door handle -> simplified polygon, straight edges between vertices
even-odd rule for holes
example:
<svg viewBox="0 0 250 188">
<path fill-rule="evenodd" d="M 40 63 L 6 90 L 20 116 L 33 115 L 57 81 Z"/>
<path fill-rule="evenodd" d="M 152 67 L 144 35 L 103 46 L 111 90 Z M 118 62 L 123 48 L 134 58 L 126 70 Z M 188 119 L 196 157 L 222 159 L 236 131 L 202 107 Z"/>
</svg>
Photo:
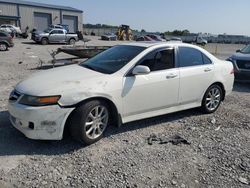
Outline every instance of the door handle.
<svg viewBox="0 0 250 188">
<path fill-rule="evenodd" d="M 166 79 L 170 79 L 174 78 L 178 76 L 177 74 L 170 74 L 166 76 Z"/>
<path fill-rule="evenodd" d="M 212 69 L 208 67 L 204 69 L 204 72 L 208 72 L 213 70 Z"/>
</svg>

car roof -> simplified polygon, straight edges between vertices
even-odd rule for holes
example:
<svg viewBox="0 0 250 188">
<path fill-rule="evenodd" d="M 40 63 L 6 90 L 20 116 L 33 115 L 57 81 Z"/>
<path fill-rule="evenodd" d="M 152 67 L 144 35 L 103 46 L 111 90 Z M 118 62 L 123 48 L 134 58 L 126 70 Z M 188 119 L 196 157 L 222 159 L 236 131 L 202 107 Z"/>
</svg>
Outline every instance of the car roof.
<svg viewBox="0 0 250 188">
<path fill-rule="evenodd" d="M 148 48 L 151 47 L 157 47 L 178 46 L 183 46 L 196 48 L 197 46 L 190 44 L 180 42 L 172 41 L 163 42 L 161 41 L 137 41 L 139 42 L 134 42 L 122 44 L 123 45 L 135 46 Z"/>
<path fill-rule="evenodd" d="M 200 51 L 207 55 L 210 59 L 214 60 L 217 59 L 217 58 L 206 50 L 198 46 L 191 44 L 181 42 L 177 41 L 168 41 L 164 42 L 158 41 L 141 41 L 139 42 L 134 42 L 122 44 L 120 45 L 126 45 L 142 47 L 147 48 L 157 48 L 174 47 L 188 47 L 199 50 Z"/>
</svg>

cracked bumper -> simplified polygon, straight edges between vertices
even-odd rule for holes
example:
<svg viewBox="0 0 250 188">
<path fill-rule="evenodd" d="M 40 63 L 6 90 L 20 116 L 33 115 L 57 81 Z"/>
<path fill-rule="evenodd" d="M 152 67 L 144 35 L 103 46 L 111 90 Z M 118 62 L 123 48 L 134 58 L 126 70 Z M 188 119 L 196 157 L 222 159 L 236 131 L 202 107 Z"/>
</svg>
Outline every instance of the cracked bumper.
<svg viewBox="0 0 250 188">
<path fill-rule="evenodd" d="M 58 105 L 39 107 L 33 107 L 22 105 L 17 103 L 13 103 L 9 102 L 8 108 L 10 115 L 10 120 L 13 126 L 21 132 L 27 137 L 31 139 L 44 140 L 61 140 L 63 136 L 64 127 L 67 119 L 69 115 L 75 108 L 62 108 Z"/>
</svg>

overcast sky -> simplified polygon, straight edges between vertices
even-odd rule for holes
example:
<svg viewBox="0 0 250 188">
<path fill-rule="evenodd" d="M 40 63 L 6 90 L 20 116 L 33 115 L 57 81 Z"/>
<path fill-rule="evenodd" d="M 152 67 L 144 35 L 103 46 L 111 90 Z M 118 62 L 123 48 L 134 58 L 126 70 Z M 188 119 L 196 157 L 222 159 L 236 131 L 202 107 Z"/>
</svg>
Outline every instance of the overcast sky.
<svg viewBox="0 0 250 188">
<path fill-rule="evenodd" d="M 126 24 L 130 25 L 133 29 L 164 32 L 165 31 L 177 29 L 182 30 L 187 29 L 192 32 L 206 32 L 216 34 L 220 34 L 224 33 L 231 34 L 237 34 L 250 35 L 250 27 L 249 20 L 250 16 L 249 12 L 250 6 L 250 0 L 172 0 L 104 0 L 32 0 L 36 2 L 61 5 L 69 6 L 83 10 L 84 23 L 90 23 L 95 24 L 97 23 L 115 25 Z"/>
</svg>

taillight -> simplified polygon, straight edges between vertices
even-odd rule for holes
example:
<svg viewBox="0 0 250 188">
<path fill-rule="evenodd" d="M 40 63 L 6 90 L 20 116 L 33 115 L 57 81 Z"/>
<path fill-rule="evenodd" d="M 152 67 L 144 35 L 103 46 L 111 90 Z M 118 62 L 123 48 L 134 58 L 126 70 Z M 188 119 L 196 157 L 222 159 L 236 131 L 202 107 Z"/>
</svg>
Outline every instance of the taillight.
<svg viewBox="0 0 250 188">
<path fill-rule="evenodd" d="M 230 73 L 230 74 L 234 74 L 235 72 L 234 68 L 233 68 Z"/>
</svg>

